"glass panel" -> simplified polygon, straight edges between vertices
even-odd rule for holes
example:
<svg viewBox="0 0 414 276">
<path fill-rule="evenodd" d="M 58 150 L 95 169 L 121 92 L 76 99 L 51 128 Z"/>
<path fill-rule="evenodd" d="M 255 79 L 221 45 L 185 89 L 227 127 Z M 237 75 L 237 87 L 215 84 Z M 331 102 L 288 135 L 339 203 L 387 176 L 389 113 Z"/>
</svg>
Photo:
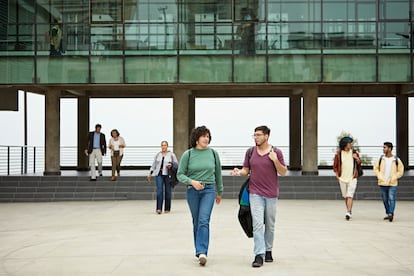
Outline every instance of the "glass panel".
<svg viewBox="0 0 414 276">
<path fill-rule="evenodd" d="M 44 57 L 39 57 L 37 60 L 37 67 L 38 83 L 89 83 L 89 66 L 88 57 L 50 57 L 52 58 Z"/>
<path fill-rule="evenodd" d="M 323 39 L 322 41 L 323 35 L 321 32 L 321 25 L 318 23 L 308 22 L 303 23 L 290 23 L 286 25 L 283 22 L 281 26 L 280 44 L 279 42 L 275 43 L 282 48 L 288 47 L 289 48 L 297 48 L 301 49 L 312 48 L 320 48 L 322 45 Z M 278 29 L 273 29 L 276 33 L 276 38 Z M 271 34 L 268 35 L 271 36 Z"/>
<path fill-rule="evenodd" d="M 203 18 L 203 22 L 227 22 L 232 21 L 232 17 L 231 0 L 223 0 L 219 1 L 192 1 L 182 2 L 180 9 L 179 21 L 185 23 L 192 22 L 198 19 Z"/>
<path fill-rule="evenodd" d="M 290 2 L 286 1 L 283 3 L 281 3 L 281 13 L 277 13 L 277 8 L 274 8 L 275 5 L 277 6 L 278 4 L 273 4 L 269 3 L 269 11 L 268 20 L 271 21 L 320 21 L 321 17 L 321 10 L 320 1 L 298 1 Z"/>
<path fill-rule="evenodd" d="M 198 82 L 203 83 L 226 82 L 232 82 L 231 74 L 232 76 L 232 61 L 230 56 L 181 56 L 180 61 L 180 82 L 194 83 Z"/>
<path fill-rule="evenodd" d="M 361 2 L 357 1 L 356 4 L 356 17 L 354 17 L 358 20 L 364 21 L 367 20 L 375 21 L 376 17 L 376 2 L 374 1 L 369 1 Z"/>
<path fill-rule="evenodd" d="M 372 21 L 362 22 L 337 22 L 329 22 L 324 24 L 324 37 L 323 35 L 324 42 L 323 44 L 325 48 L 375 48 L 376 23 Z"/>
<path fill-rule="evenodd" d="M 409 19 L 409 1 L 405 0 L 380 0 L 379 5 L 379 15 L 380 19 Z"/>
<path fill-rule="evenodd" d="M 92 15 L 91 22 L 95 23 L 102 22 L 122 22 L 122 0 L 108 0 L 104 1 L 100 0 L 91 0 L 91 13 Z"/>
<path fill-rule="evenodd" d="M 0 84 L 22 84 L 20 83 L 28 84 L 33 84 L 34 68 L 34 59 L 31 57 L 2 57 L 0 60 Z"/>
<path fill-rule="evenodd" d="M 256 56 L 252 57 L 244 56 L 235 57 L 234 64 L 234 82 L 266 82 L 266 60 L 264 56 Z"/>
<path fill-rule="evenodd" d="M 17 25 L 3 24 L 1 28 L 0 39 L 0 51 L 17 51 L 16 55 L 33 55 L 34 48 L 35 44 L 34 37 L 34 24 L 21 24 Z"/>
<path fill-rule="evenodd" d="M 91 83 L 123 83 L 123 77 L 122 58 L 110 57 L 91 57 Z"/>
<path fill-rule="evenodd" d="M 273 56 L 269 56 L 269 82 L 321 82 L 321 60 L 319 55 L 275 55 Z"/>
<path fill-rule="evenodd" d="M 176 82 L 177 76 L 177 57 L 129 57 L 125 60 L 126 80 L 127 83 L 169 83 Z"/>
<path fill-rule="evenodd" d="M 403 22 L 399 23 L 380 23 L 379 28 L 378 41 L 381 48 L 402 49 L 408 49 L 410 46 L 410 33 L 409 35 L 410 30 L 408 22 Z"/>
<path fill-rule="evenodd" d="M 91 27 L 91 54 L 94 55 L 122 54 L 123 44 L 123 29 L 122 25 L 110 24 L 92 24 Z"/>
<path fill-rule="evenodd" d="M 411 65 L 410 60 L 410 56 L 402 55 L 380 55 L 378 60 L 379 62 L 379 82 L 406 82 L 410 81 L 411 77 L 410 67 Z"/>
<path fill-rule="evenodd" d="M 265 20 L 264 5 L 260 5 L 260 10 L 259 7 L 259 1 L 234 0 L 234 10 L 235 12 L 234 17 L 236 21 L 250 21 L 261 20 L 261 21 Z"/>
<path fill-rule="evenodd" d="M 326 20 L 355 20 L 355 3 L 350 1 L 324 1 L 323 4 L 323 19 Z"/>
<path fill-rule="evenodd" d="M 232 26 L 230 23 L 226 24 L 198 24 L 186 24 L 182 25 L 182 29 L 180 32 L 180 49 L 195 50 L 218 50 L 222 49 L 231 50 L 233 46 L 235 48 L 239 47 L 239 39 L 232 41 Z"/>
<path fill-rule="evenodd" d="M 325 55 L 323 60 L 324 72 L 323 76 L 323 80 L 327 82 L 374 82 L 376 73 L 375 74 L 376 62 L 375 56 L 365 55 Z"/>
<path fill-rule="evenodd" d="M 126 5 L 125 12 L 125 22 L 132 22 L 147 23 L 156 20 L 168 22 L 173 22 L 177 21 L 177 5 L 174 0 L 152 1 L 145 1 L 129 0 L 124 4 Z"/>
</svg>

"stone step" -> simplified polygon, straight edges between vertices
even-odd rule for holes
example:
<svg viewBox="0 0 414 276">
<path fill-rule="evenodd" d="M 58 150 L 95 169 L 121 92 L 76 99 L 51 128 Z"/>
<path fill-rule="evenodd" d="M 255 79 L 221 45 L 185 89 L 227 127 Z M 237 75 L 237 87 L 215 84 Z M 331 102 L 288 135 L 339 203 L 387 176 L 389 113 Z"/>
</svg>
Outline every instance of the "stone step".
<svg viewBox="0 0 414 276">
<path fill-rule="evenodd" d="M 66 176 L 1 176 L 0 181 L 0 202 L 72 201 L 77 200 L 155 200 L 156 196 L 155 181 L 149 182 L 142 176 L 127 176 L 119 177 L 117 181 L 110 181 L 110 177 L 104 177 L 92 182 L 88 177 Z M 342 199 L 337 180 L 331 176 L 287 176 L 280 179 L 280 199 L 324 199 L 331 200 Z M 365 176 L 359 179 L 357 191 L 355 195 L 355 199 L 380 199 L 380 194 L 375 176 Z M 227 199 L 237 199 L 240 187 L 246 178 L 224 176 L 223 181 L 225 187 L 223 197 Z M 414 176 L 407 176 L 400 179 L 397 195 L 399 200 L 414 200 Z M 173 191 L 173 199 L 185 199 L 186 193 L 186 187 L 180 183 Z"/>
</svg>

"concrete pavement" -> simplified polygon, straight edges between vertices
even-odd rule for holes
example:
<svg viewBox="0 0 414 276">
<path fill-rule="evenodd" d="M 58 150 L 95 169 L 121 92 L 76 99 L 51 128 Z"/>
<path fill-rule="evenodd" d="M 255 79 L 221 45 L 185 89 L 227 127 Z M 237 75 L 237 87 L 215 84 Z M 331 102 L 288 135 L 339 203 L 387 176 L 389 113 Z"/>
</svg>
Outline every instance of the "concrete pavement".
<svg viewBox="0 0 414 276">
<path fill-rule="evenodd" d="M 155 215 L 155 201 L 120 201 L 29 203 L 0 203 L 0 275 L 200 275 L 414 275 L 414 221 L 413 216 L 414 202 L 397 202 L 395 222 L 383 221 L 384 212 L 381 201 L 355 201 L 352 221 L 344 221 L 345 210 L 343 201 L 279 200 L 278 205 L 275 241 L 273 254 L 275 262 L 257 269 L 251 267 L 253 256 L 253 240 L 246 237 L 237 221 L 237 200 L 224 199 L 221 204 L 215 206 L 212 217 L 210 249 L 207 266 L 201 268 L 194 257 L 191 217 L 185 200 L 174 200 L 170 214 Z"/>
</svg>

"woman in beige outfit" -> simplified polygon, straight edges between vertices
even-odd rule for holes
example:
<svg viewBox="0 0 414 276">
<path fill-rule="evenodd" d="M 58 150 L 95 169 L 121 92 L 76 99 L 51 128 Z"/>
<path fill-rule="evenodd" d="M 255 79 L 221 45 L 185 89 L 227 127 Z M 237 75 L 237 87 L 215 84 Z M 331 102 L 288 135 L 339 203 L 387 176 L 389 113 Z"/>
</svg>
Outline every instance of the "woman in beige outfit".
<svg viewBox="0 0 414 276">
<path fill-rule="evenodd" d="M 120 165 L 123 157 L 123 153 L 125 146 L 125 142 L 123 138 L 118 135 L 120 135 L 117 129 L 113 129 L 111 132 L 111 138 L 109 142 L 109 148 L 111 151 L 112 172 L 112 176 L 111 180 L 114 181 L 116 180 L 115 171 L 116 170 L 118 176 L 120 176 Z"/>
</svg>

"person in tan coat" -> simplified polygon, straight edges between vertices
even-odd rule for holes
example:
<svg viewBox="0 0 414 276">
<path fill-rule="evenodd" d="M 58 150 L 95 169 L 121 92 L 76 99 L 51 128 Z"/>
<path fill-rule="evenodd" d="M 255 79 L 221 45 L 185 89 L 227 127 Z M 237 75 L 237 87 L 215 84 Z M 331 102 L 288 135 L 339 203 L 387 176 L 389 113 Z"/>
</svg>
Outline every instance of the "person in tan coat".
<svg viewBox="0 0 414 276">
<path fill-rule="evenodd" d="M 398 184 L 398 179 L 402 177 L 404 173 L 404 166 L 401 160 L 396 156 L 392 155 L 393 145 L 391 142 L 384 142 L 383 149 L 384 154 L 379 157 L 374 164 L 373 168 L 374 172 L 378 179 L 378 184 L 380 188 L 382 198 L 386 213 L 384 220 L 388 220 L 392 222 L 394 218 L 394 213 L 396 202 L 395 198 Z"/>
</svg>

